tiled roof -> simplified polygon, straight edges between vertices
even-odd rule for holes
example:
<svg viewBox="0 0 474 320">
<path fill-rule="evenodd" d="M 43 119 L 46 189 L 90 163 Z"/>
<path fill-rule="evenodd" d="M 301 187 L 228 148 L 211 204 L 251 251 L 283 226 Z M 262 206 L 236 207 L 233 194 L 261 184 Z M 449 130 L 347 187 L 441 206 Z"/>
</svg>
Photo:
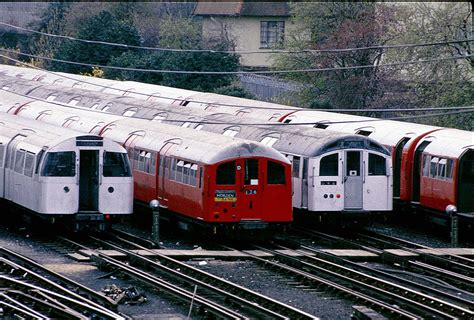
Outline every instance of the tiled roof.
<svg viewBox="0 0 474 320">
<path fill-rule="evenodd" d="M 236 16 L 289 16 L 289 7 L 288 2 L 263 2 L 257 1 L 253 2 L 241 1 L 234 2 L 220 1 L 211 2 L 209 1 L 199 1 L 194 11 L 194 15 L 213 15 Z"/>
</svg>

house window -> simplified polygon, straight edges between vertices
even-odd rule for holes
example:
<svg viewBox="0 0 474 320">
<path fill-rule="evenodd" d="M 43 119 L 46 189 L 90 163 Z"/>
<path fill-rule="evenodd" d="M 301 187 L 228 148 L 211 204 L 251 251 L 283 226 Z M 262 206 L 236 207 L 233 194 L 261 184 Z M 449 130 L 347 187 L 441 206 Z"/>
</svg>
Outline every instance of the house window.
<svg viewBox="0 0 474 320">
<path fill-rule="evenodd" d="M 284 37 L 285 21 L 261 21 L 260 44 L 260 48 L 269 48 L 280 47 L 283 45 Z"/>
</svg>

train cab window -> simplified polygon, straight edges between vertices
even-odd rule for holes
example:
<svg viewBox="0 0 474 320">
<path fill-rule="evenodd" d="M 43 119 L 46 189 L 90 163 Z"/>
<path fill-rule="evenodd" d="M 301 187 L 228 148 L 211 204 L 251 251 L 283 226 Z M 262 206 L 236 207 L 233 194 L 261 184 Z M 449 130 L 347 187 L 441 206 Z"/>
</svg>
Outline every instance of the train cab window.
<svg viewBox="0 0 474 320">
<path fill-rule="evenodd" d="M 282 164 L 271 161 L 268 161 L 267 174 L 267 184 L 284 184 L 286 183 L 285 176 L 285 168 Z"/>
<path fill-rule="evenodd" d="M 127 154 L 125 153 L 113 152 L 109 152 L 105 151 L 103 157 L 103 177 L 130 177 L 131 173 L 129 163 L 127 159 Z"/>
<path fill-rule="evenodd" d="M 422 170 L 422 176 L 427 177 L 429 176 L 429 170 L 430 166 L 431 156 L 427 155 L 424 155 L 423 159 Z"/>
<path fill-rule="evenodd" d="M 301 158 L 298 156 L 293 156 L 292 167 L 292 176 L 295 177 L 299 177 L 300 165 Z"/>
<path fill-rule="evenodd" d="M 3 167 L 5 150 L 5 146 L 4 145 L 0 143 L 0 167 Z"/>
<path fill-rule="evenodd" d="M 235 185 L 236 175 L 236 165 L 235 161 L 231 161 L 222 164 L 217 167 L 216 174 L 216 184 L 221 185 Z"/>
<path fill-rule="evenodd" d="M 339 155 L 336 153 L 323 157 L 320 162 L 320 176 L 338 176 L 338 167 L 339 163 L 338 161 Z"/>
<path fill-rule="evenodd" d="M 369 159 L 368 174 L 369 176 L 380 175 L 386 175 L 386 161 L 384 157 L 375 154 L 369 153 Z"/>
<path fill-rule="evenodd" d="M 41 176 L 69 177 L 75 176 L 75 164 L 76 156 L 75 152 L 71 151 L 65 152 L 53 152 L 47 153 L 45 158 L 42 172 Z"/>
<path fill-rule="evenodd" d="M 197 164 L 191 164 L 189 171 L 190 176 L 189 179 L 189 184 L 195 186 L 197 185 L 197 171 L 198 167 Z"/>
<path fill-rule="evenodd" d="M 430 176 L 431 178 L 435 178 L 437 175 L 437 170 L 439 158 L 437 157 L 432 157 L 431 159 L 430 172 Z"/>
<path fill-rule="evenodd" d="M 438 163 L 438 174 L 437 174 L 439 179 L 445 180 L 446 178 L 446 167 L 447 159 L 440 159 Z"/>
<path fill-rule="evenodd" d="M 258 185 L 258 160 L 256 159 L 246 159 L 245 161 L 244 180 L 244 184 L 247 185 Z"/>
<path fill-rule="evenodd" d="M 17 150 L 16 153 L 15 162 L 14 171 L 18 173 L 23 174 L 24 164 L 25 155 L 25 151 L 23 150 Z"/>
<path fill-rule="evenodd" d="M 24 175 L 31 177 L 33 176 L 34 162 L 35 155 L 33 153 L 29 152 L 26 153 L 25 162 Z"/>
</svg>

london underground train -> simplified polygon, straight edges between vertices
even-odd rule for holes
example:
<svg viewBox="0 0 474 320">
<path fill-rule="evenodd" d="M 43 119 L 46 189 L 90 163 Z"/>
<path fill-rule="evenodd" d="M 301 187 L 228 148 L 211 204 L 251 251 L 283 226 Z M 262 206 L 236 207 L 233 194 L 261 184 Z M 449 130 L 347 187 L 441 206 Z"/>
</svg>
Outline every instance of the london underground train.
<svg viewBox="0 0 474 320">
<path fill-rule="evenodd" d="M 352 216 L 351 221 L 359 221 L 367 218 L 370 213 L 392 210 L 391 158 L 388 150 L 373 140 L 362 136 L 326 131 L 311 128 L 275 125 L 245 125 L 249 120 L 244 118 L 238 119 L 226 114 L 213 114 L 208 112 L 163 104 L 144 102 L 137 99 L 72 88 L 65 88 L 53 85 L 45 85 L 34 82 L 6 77 L 5 82 L 0 79 L 0 85 L 11 91 L 53 102 L 60 102 L 67 106 L 82 107 L 98 110 L 104 109 L 114 114 L 152 120 L 148 127 L 166 119 L 172 124 L 261 142 L 278 150 L 293 163 L 293 208 L 329 219 L 339 219 L 343 214 Z M 63 111 L 68 108 L 46 104 L 41 112 Z M 66 119 L 70 114 L 64 113 L 62 122 L 67 123 Z"/>
<path fill-rule="evenodd" d="M 394 199 L 399 203 L 419 206 L 416 195 L 412 193 L 420 182 L 417 180 L 422 168 L 413 166 L 416 146 L 418 141 L 438 130 L 448 130 L 447 128 L 437 127 L 398 121 L 384 120 L 373 118 L 298 108 L 272 103 L 208 93 L 199 92 L 127 81 L 117 81 L 74 75 L 24 68 L 7 66 L 2 66 L 0 71 L 11 76 L 23 77 L 51 83 L 59 82 L 67 86 L 83 86 L 90 90 L 108 92 L 125 96 L 130 95 L 145 100 L 171 101 L 175 104 L 191 108 L 209 110 L 215 112 L 231 114 L 235 116 L 249 116 L 255 119 L 292 124 L 300 123 L 310 125 L 317 128 L 361 135 L 371 137 L 388 148 L 392 152 L 393 168 Z M 459 190 L 460 186 L 470 190 L 474 189 L 474 182 L 467 180 L 459 173 L 453 177 L 452 185 L 456 187 L 453 201 L 455 206 L 461 200 L 457 193 L 466 191 Z M 471 148 L 465 148 L 457 160 L 462 168 L 469 167 Z M 430 203 L 423 203 L 422 208 L 443 212 Z M 468 215 L 472 215 L 474 209 L 468 207 L 462 212 Z M 473 145 L 468 137 L 466 145 Z M 434 144 L 442 143 L 434 141 Z M 464 133 L 469 136 L 469 132 Z"/>
<path fill-rule="evenodd" d="M 23 208 L 27 212 L 52 223 L 60 224 L 76 231 L 88 230 L 101 231 L 120 218 L 131 214 L 133 209 L 133 181 L 126 151 L 121 146 L 109 139 L 90 134 L 84 134 L 73 130 L 40 123 L 1 112 L 0 118 L 0 197 Z"/>
<path fill-rule="evenodd" d="M 10 93 L 2 91 L 2 109 L 19 117 L 23 117 L 60 126 L 65 126 L 86 133 L 95 133 L 120 143 L 128 150 L 133 170 L 135 199 L 146 206 L 153 199 L 159 200 L 161 207 L 167 209 L 171 218 L 178 218 L 180 228 L 189 229 L 195 224 L 211 229 L 215 233 L 222 233 L 227 231 L 272 230 L 292 222 L 291 191 L 291 166 L 288 160 L 275 150 L 260 143 L 246 140 L 162 124 L 151 127 L 149 121 L 119 117 L 109 114 L 80 110 L 72 110 L 66 115 L 58 110 L 54 111 L 50 103 L 29 99 Z"/>
</svg>

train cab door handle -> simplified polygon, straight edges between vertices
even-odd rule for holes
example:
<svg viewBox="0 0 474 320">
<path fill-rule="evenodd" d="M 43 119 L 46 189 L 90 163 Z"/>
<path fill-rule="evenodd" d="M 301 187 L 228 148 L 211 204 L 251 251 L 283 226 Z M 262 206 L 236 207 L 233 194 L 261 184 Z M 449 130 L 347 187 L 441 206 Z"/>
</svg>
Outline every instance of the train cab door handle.
<svg viewBox="0 0 474 320">
<path fill-rule="evenodd" d="M 348 177 L 346 176 L 344 177 L 343 178 L 343 183 L 345 183 L 347 181 Z"/>
<path fill-rule="evenodd" d="M 365 178 L 366 180 L 365 175 L 365 161 L 363 161 L 362 172 L 363 183 L 365 184 Z"/>
<path fill-rule="evenodd" d="M 315 167 L 312 167 L 312 177 L 311 175 L 312 181 L 312 186 L 314 189 L 315 185 L 314 183 L 315 175 Z"/>
<path fill-rule="evenodd" d="M 99 185 L 102 185 L 102 179 L 103 171 L 103 167 L 102 163 L 99 167 L 99 174 L 98 172 L 99 178 L 98 176 L 99 180 L 98 178 L 99 182 Z"/>
</svg>

